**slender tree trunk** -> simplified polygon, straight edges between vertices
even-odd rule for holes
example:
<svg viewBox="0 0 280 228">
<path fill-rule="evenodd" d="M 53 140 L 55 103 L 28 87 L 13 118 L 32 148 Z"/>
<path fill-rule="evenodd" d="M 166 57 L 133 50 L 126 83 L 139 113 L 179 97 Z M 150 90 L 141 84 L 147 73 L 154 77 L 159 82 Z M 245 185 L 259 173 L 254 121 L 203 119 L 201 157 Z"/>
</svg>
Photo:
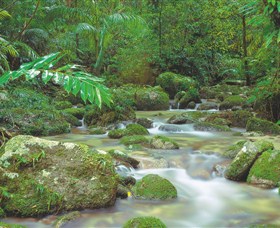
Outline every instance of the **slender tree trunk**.
<svg viewBox="0 0 280 228">
<path fill-rule="evenodd" d="M 246 21 L 246 17 L 244 14 L 242 17 L 242 32 L 243 48 L 243 54 L 244 70 L 244 74 L 246 81 L 246 85 L 249 86 L 251 85 L 251 81 L 249 73 L 248 57 L 247 46 L 247 38 L 246 40 L 247 32 Z"/>
<path fill-rule="evenodd" d="M 158 36 L 159 34 L 158 40 L 159 38 L 159 56 L 162 57 L 162 12 L 163 4 L 163 0 L 160 0 L 159 5 L 159 32 Z"/>
</svg>

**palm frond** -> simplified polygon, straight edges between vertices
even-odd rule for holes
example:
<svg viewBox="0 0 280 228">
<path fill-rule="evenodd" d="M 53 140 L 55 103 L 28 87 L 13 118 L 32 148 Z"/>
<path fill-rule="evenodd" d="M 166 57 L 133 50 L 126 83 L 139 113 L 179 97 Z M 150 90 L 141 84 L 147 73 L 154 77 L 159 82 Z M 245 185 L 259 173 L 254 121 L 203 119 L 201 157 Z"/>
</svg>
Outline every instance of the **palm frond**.
<svg viewBox="0 0 280 228">
<path fill-rule="evenodd" d="M 76 29 L 76 33 L 91 33 L 95 34 L 98 33 L 98 29 L 91 25 L 87 23 L 79 23 Z"/>
</svg>

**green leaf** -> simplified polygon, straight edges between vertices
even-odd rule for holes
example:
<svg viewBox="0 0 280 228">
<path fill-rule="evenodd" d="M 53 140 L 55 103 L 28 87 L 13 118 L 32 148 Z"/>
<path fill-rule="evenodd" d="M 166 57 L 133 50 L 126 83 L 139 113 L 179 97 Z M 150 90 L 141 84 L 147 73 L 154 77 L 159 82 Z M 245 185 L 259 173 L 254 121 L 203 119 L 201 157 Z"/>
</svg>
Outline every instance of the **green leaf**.
<svg viewBox="0 0 280 228">
<path fill-rule="evenodd" d="M 50 80 L 53 76 L 53 73 L 52 73 L 47 70 L 45 70 L 42 74 L 42 79 L 45 84 L 50 81 Z"/>
<path fill-rule="evenodd" d="M 75 78 L 73 78 L 72 93 L 75 95 L 77 95 L 80 90 L 81 86 L 81 84 L 79 80 Z"/>
<path fill-rule="evenodd" d="M 5 74 L 1 76 L 0 79 L 0 85 L 3 85 L 9 81 L 11 74 L 10 76 L 10 72 L 5 72 L 7 73 L 3 73 Z"/>
</svg>

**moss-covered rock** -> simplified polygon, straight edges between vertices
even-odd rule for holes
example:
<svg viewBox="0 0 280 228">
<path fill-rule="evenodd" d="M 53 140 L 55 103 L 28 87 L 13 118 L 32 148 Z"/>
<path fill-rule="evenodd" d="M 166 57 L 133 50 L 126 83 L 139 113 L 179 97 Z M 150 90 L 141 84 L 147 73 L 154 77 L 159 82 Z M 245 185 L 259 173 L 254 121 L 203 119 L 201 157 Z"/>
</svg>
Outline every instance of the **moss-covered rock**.
<svg viewBox="0 0 280 228">
<path fill-rule="evenodd" d="M 148 135 L 149 133 L 147 129 L 142 126 L 138 124 L 128 124 L 125 129 L 117 129 L 109 131 L 108 136 L 111 138 L 116 138 L 114 139 L 122 138 L 124 136 L 143 135 Z"/>
<path fill-rule="evenodd" d="M 137 118 L 135 122 L 140 125 L 146 128 L 152 128 L 153 126 L 153 121 L 151 119 L 147 118 Z"/>
<path fill-rule="evenodd" d="M 239 141 L 236 143 L 230 146 L 223 154 L 223 156 L 225 156 L 227 158 L 234 159 L 238 153 L 243 147 L 244 145 L 247 141 L 246 140 L 243 140 Z"/>
<path fill-rule="evenodd" d="M 7 215 L 35 217 L 50 214 L 59 211 L 65 211 L 78 210 L 88 208 L 99 208 L 113 205 L 116 199 L 117 179 L 112 158 L 109 154 L 91 152 L 87 146 L 70 143 L 64 143 L 55 141 L 51 141 L 30 136 L 19 135 L 6 142 L 4 154 L 0 158 L 0 165 L 3 173 L 0 177 L 0 182 L 5 184 L 7 191 L 13 196 L 2 199 L 1 205 Z"/>
<path fill-rule="evenodd" d="M 191 118 L 186 114 L 187 115 L 183 114 L 179 114 L 181 115 L 175 115 L 168 119 L 167 122 L 170 124 L 187 124 L 194 123 L 194 120 Z"/>
<path fill-rule="evenodd" d="M 148 144 L 149 142 L 149 141 L 145 136 L 141 135 L 136 135 L 132 136 L 126 136 L 121 138 L 120 142 L 125 145 L 127 146 L 137 144 Z"/>
<path fill-rule="evenodd" d="M 150 87 L 146 88 L 140 88 L 136 90 L 135 95 L 135 102 L 137 110 L 149 111 L 158 110 L 168 110 L 169 108 L 169 99 L 168 94 L 163 91 L 160 87 Z"/>
<path fill-rule="evenodd" d="M 28 134 L 41 136 L 42 135 L 51 135 L 65 133 L 70 131 L 70 126 L 68 122 L 66 122 L 65 117 L 58 111 L 54 109 L 50 103 L 50 98 L 39 92 L 27 89 L 21 88 L 17 88 L 10 93 L 9 94 L 9 101 L 0 102 L 0 128 L 1 126 L 16 132 L 19 134 Z"/>
<path fill-rule="evenodd" d="M 82 122 L 76 117 L 71 114 L 63 112 L 62 113 L 62 114 L 67 122 L 72 126 L 76 127 L 81 126 L 82 126 Z"/>
<path fill-rule="evenodd" d="M 57 101 L 54 103 L 54 107 L 58 110 L 62 110 L 65 109 L 72 108 L 72 106 L 73 106 L 71 102 L 67 101 Z"/>
<path fill-rule="evenodd" d="M 68 109 L 64 109 L 63 112 L 70 114 L 74 116 L 79 119 L 82 119 L 83 118 L 85 113 L 85 109 L 83 108 L 66 108 Z"/>
<path fill-rule="evenodd" d="M 117 150 L 110 150 L 109 153 L 113 158 L 121 162 L 121 163 L 125 163 L 125 164 L 129 165 L 134 168 L 137 168 L 139 164 L 139 161 L 129 156 L 125 153 L 121 151 Z"/>
<path fill-rule="evenodd" d="M 198 91 L 196 88 L 192 88 L 186 91 L 182 91 L 175 95 L 175 106 L 179 108 L 179 109 L 183 109 L 187 108 L 190 102 L 201 103 L 201 102 Z"/>
<path fill-rule="evenodd" d="M 225 177 L 228 179 L 238 181 L 245 181 L 247 177 L 252 166 L 256 160 L 263 152 L 274 148 L 273 144 L 272 143 L 267 141 L 261 140 L 262 141 L 252 142 L 249 141 L 244 144 L 242 148 L 238 153 L 225 172 Z"/>
<path fill-rule="evenodd" d="M 156 80 L 156 84 L 160 86 L 169 94 L 170 98 L 174 98 L 175 94 L 179 92 L 180 91 L 185 91 L 193 87 L 196 87 L 196 83 L 197 84 L 195 80 L 189 77 L 177 74 L 170 72 L 166 72 L 159 75 Z"/>
<path fill-rule="evenodd" d="M 5 223 L 0 221 L 0 227 L 3 228 L 28 228 L 26 226 L 15 224 L 11 224 Z"/>
<path fill-rule="evenodd" d="M 280 134 L 280 126 L 269 121 L 253 117 L 254 118 L 250 118 L 247 123 L 246 128 L 247 131 L 259 131 L 266 134 Z"/>
<path fill-rule="evenodd" d="M 79 211 L 75 211 L 64 215 L 62 215 L 58 217 L 57 218 L 54 224 L 55 228 L 60 228 L 64 226 L 72 221 L 73 221 L 81 217 L 81 213 Z"/>
<path fill-rule="evenodd" d="M 218 125 L 207 122 L 198 122 L 200 123 L 195 123 L 194 125 L 194 129 L 198 131 L 202 131 L 219 132 L 224 132 L 231 131 L 231 129 L 227 126 L 222 125 Z"/>
<path fill-rule="evenodd" d="M 137 181 L 136 185 L 132 188 L 133 193 L 135 198 L 139 199 L 150 200 L 165 200 L 177 198 L 177 191 L 176 189 L 170 181 L 157 175 L 153 174 L 149 174 L 142 178 L 141 180 Z"/>
<path fill-rule="evenodd" d="M 121 184 L 119 184 L 117 190 L 117 198 L 124 199 L 128 198 L 128 192 L 130 192 L 130 190 L 128 189 L 129 188 Z"/>
<path fill-rule="evenodd" d="M 261 187 L 272 188 L 279 186 L 280 186 L 280 151 L 278 150 L 270 150 L 263 153 L 262 154 L 256 161 L 250 170 L 247 180 L 247 182 Z"/>
<path fill-rule="evenodd" d="M 168 227 L 159 219 L 154 217 L 138 217 L 128 220 L 123 226 L 123 228 L 146 228 L 150 227 L 157 228 L 164 228 Z"/>
<path fill-rule="evenodd" d="M 235 96 L 230 96 L 228 97 L 220 104 L 219 109 L 221 110 L 225 110 L 233 108 L 235 106 L 242 106 L 242 105 L 245 101 L 245 99 L 238 95 L 233 95 Z"/>
<path fill-rule="evenodd" d="M 150 143 L 150 147 L 156 149 L 179 149 L 179 145 L 173 140 L 167 137 L 163 136 L 153 136 L 155 137 L 151 138 Z"/>
</svg>

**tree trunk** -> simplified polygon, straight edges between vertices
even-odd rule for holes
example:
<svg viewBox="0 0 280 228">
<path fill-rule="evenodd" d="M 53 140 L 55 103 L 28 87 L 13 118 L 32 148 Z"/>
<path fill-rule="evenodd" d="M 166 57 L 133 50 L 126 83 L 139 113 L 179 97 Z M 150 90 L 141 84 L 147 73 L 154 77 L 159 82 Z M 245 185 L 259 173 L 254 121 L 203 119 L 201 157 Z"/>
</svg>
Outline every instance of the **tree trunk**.
<svg viewBox="0 0 280 228">
<path fill-rule="evenodd" d="M 242 17 L 242 32 L 243 48 L 243 54 L 244 70 L 244 74 L 246 81 L 246 85 L 249 86 L 251 85 L 251 81 L 249 73 L 248 57 L 247 46 L 247 40 L 246 38 L 247 34 L 246 21 L 246 17 L 244 14 Z"/>
</svg>

